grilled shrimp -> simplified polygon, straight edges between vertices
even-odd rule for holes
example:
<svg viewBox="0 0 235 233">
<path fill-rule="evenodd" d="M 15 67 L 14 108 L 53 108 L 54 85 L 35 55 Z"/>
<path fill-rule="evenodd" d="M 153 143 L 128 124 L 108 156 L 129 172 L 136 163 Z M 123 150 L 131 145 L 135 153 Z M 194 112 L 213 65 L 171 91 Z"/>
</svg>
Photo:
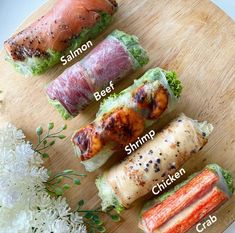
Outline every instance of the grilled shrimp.
<svg viewBox="0 0 235 233">
<path fill-rule="evenodd" d="M 158 88 L 152 95 L 152 93 L 150 94 L 145 90 L 145 86 L 143 85 L 134 91 L 133 96 L 134 101 L 137 103 L 137 107 L 141 110 L 148 110 L 148 116 L 146 116 L 150 119 L 156 119 L 160 117 L 162 113 L 166 110 L 168 103 L 168 93 L 166 89 L 161 85 Z"/>
<path fill-rule="evenodd" d="M 142 117 L 142 116 L 133 110 L 125 107 L 120 108 L 114 110 L 114 111 L 104 116 L 102 126 L 104 130 L 105 137 L 118 143 L 122 145 L 125 145 L 129 143 L 134 141 L 139 135 L 141 135 L 144 130 L 144 121 Z"/>
<path fill-rule="evenodd" d="M 162 86 L 160 86 L 156 92 L 155 92 L 153 101 L 152 101 L 151 105 L 151 109 L 150 118 L 152 119 L 156 119 L 161 116 L 162 113 L 166 110 L 168 103 L 168 94 L 166 89 Z"/>
<path fill-rule="evenodd" d="M 95 127 L 93 124 L 89 124 L 89 125 L 81 129 L 73 136 L 72 141 L 74 144 L 78 146 L 81 152 L 81 160 L 83 161 L 91 158 L 95 155 L 101 150 L 103 146 L 103 142 L 101 137 L 99 133 L 97 132 Z"/>
</svg>

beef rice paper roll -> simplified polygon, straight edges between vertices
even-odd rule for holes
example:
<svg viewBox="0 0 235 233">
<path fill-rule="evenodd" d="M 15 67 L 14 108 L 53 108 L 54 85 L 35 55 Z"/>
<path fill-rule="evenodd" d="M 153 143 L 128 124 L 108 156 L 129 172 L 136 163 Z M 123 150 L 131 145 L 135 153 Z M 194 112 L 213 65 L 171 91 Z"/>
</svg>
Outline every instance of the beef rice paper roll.
<svg viewBox="0 0 235 233">
<path fill-rule="evenodd" d="M 170 175 L 174 174 L 181 166 L 205 145 L 213 129 L 212 125 L 206 122 L 199 122 L 190 118 L 189 118 L 182 114 L 181 116 L 171 122 L 168 126 L 155 136 L 153 140 L 150 140 L 139 149 L 131 154 L 126 160 L 107 171 L 102 176 L 97 179 L 96 184 L 99 191 L 99 195 L 102 200 L 102 207 L 104 210 L 112 206 L 119 212 L 126 208 L 128 208 L 134 201 L 150 192 L 155 184 L 161 182 Z"/>
<path fill-rule="evenodd" d="M 146 233 L 185 233 L 197 223 L 201 221 L 206 216 L 214 211 L 218 208 L 231 197 L 234 190 L 232 176 L 230 172 L 222 168 L 216 164 L 210 164 L 203 170 L 190 176 L 186 181 L 184 181 L 168 192 L 148 202 L 144 207 L 142 211 L 139 223 L 139 227 Z"/>
<path fill-rule="evenodd" d="M 93 171 L 102 166 L 115 151 L 125 148 L 128 144 L 138 140 L 146 128 L 152 125 L 160 117 L 174 109 L 181 92 L 182 88 L 181 84 L 174 72 L 163 70 L 159 68 L 148 70 L 140 79 L 134 81 L 134 84 L 124 90 L 119 95 L 114 95 L 103 101 L 94 121 L 83 128 L 74 133 L 72 140 L 75 150 L 76 155 L 80 157 L 87 171 Z"/>
<path fill-rule="evenodd" d="M 109 85 L 117 82 L 131 72 L 145 65 L 148 61 L 148 57 L 145 50 L 140 45 L 137 37 L 125 33 L 121 31 L 116 30 L 107 37 L 107 38 L 91 51 L 88 55 L 71 67 L 67 69 L 56 79 L 48 86 L 46 92 L 49 98 L 49 102 L 54 105 L 65 119 L 71 118 L 77 116 L 81 110 L 87 106 L 94 98 L 94 93 Z"/>
<path fill-rule="evenodd" d="M 59 62 L 61 57 L 78 48 L 90 39 L 97 37 L 110 23 L 112 19 L 112 15 L 117 11 L 117 4 L 115 0 L 57 0 L 53 8 L 44 15 L 22 31 L 13 36 L 3 43 L 8 55 L 7 60 L 13 64 L 17 70 L 27 76 L 38 75 L 42 73 Z"/>
</svg>

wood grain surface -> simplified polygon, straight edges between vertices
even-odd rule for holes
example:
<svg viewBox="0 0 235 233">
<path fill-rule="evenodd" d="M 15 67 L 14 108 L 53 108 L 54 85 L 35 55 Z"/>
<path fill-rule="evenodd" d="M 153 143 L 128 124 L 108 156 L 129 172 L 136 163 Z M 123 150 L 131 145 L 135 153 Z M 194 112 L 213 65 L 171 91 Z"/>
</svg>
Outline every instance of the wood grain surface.
<svg viewBox="0 0 235 233">
<path fill-rule="evenodd" d="M 115 86 L 115 92 L 118 92 L 131 84 L 133 80 L 143 74 L 147 69 L 158 66 L 167 69 L 175 70 L 179 75 L 184 86 L 183 95 L 176 111 L 168 117 L 161 120 L 158 125 L 162 127 L 167 122 L 174 118 L 177 114 L 182 112 L 191 117 L 201 120 L 207 120 L 214 124 L 215 129 L 206 147 L 189 161 L 184 167 L 188 175 L 201 169 L 209 163 L 217 163 L 232 172 L 235 178 L 235 39 L 235 23 L 219 9 L 208 0 L 119 0 L 120 7 L 112 25 L 94 43 L 96 44 L 103 39 L 114 29 L 119 29 L 136 35 L 140 38 L 141 44 L 148 50 L 150 57 L 150 63 L 143 69 L 125 78 L 122 82 Z M 13 67 L 4 60 L 4 52 L 0 54 L 0 88 L 3 92 L 2 96 L 3 102 L 0 108 L 0 117 L 1 123 L 7 121 L 11 122 L 24 130 L 28 140 L 35 142 L 35 128 L 40 125 L 46 126 L 48 122 L 53 121 L 58 128 L 65 123 L 57 112 L 48 102 L 44 92 L 45 85 L 54 79 L 66 68 L 60 64 L 42 76 L 31 78 L 25 78 L 14 71 Z M 85 172 L 83 167 L 74 155 L 70 140 L 72 133 L 94 119 L 100 103 L 93 103 L 75 119 L 67 122 L 68 126 L 66 133 L 68 137 L 65 141 L 60 141 L 49 151 L 50 157 L 46 164 L 54 173 L 69 168 Z M 67 192 L 66 195 L 72 207 L 82 198 L 87 201 L 87 208 L 98 206 L 100 202 L 94 182 L 97 175 L 102 173 L 104 168 L 96 172 L 88 174 L 82 181 L 82 185 L 74 188 Z M 135 203 L 131 209 L 124 212 L 120 223 L 114 223 L 106 219 L 108 232 L 115 233 L 136 233 L 140 232 L 137 227 L 137 217 L 141 206 L 147 197 Z M 235 196 L 215 213 L 219 221 L 203 232 L 222 233 L 235 219 Z M 34 13 L 20 26 L 20 30 L 47 11 L 55 1 L 49 1 Z M 106 164 L 106 168 L 118 161 L 118 154 Z M 196 232 L 194 228 L 191 232 Z"/>
</svg>

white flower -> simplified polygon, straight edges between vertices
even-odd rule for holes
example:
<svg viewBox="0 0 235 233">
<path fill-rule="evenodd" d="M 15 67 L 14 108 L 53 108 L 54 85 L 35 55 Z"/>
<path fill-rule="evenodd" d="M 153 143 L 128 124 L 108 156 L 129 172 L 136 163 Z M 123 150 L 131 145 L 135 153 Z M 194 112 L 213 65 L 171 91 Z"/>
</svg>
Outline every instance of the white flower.
<svg viewBox="0 0 235 233">
<path fill-rule="evenodd" d="M 64 198 L 59 198 L 55 199 L 48 194 L 45 187 L 45 183 L 49 178 L 47 169 L 43 167 L 43 161 L 39 155 L 33 151 L 31 144 L 24 141 L 25 137 L 22 131 L 17 129 L 10 124 L 7 124 L 5 128 L 0 129 L 0 214 L 0 233 L 82 233 L 86 233 L 86 229 L 83 223 L 82 218 L 78 213 L 72 213 L 70 208 Z"/>
<path fill-rule="evenodd" d="M 53 225 L 52 230 L 53 232 L 62 233 L 69 233 L 70 231 L 70 229 L 67 222 L 63 220 L 57 220 L 59 219 L 55 220 Z"/>
</svg>

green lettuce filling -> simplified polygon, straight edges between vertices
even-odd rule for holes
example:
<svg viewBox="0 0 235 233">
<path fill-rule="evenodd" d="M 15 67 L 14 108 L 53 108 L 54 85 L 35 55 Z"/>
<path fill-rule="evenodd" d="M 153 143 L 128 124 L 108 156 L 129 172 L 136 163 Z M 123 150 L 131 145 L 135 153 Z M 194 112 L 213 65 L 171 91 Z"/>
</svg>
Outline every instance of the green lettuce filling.
<svg viewBox="0 0 235 233">
<path fill-rule="evenodd" d="M 49 68 L 53 66 L 59 62 L 62 55 L 62 53 L 51 50 L 48 50 L 46 55 L 42 57 L 35 57 L 35 56 L 31 58 L 31 57 L 26 58 L 24 61 L 15 61 L 8 55 L 7 54 L 6 60 L 12 64 L 15 67 L 16 71 L 17 71 L 25 75 L 26 76 L 32 76 L 39 75 L 46 71 Z"/>
<path fill-rule="evenodd" d="M 149 58 L 146 51 L 139 43 L 139 41 L 137 37 L 132 35 L 130 35 L 118 30 L 115 30 L 111 35 L 120 41 L 124 44 L 129 53 L 132 58 L 134 65 L 134 69 L 140 68 L 142 67 L 149 62 Z"/>
<path fill-rule="evenodd" d="M 93 27 L 85 29 L 77 36 L 70 40 L 70 45 L 68 49 L 64 52 L 63 53 L 55 51 L 50 49 L 46 51 L 47 55 L 40 57 L 34 57 L 36 56 L 26 58 L 24 61 L 15 61 L 8 55 L 7 54 L 6 60 L 10 62 L 14 66 L 17 71 L 25 75 L 26 76 L 34 76 L 39 75 L 43 73 L 47 70 L 55 65 L 59 62 L 62 55 L 67 55 L 71 51 L 73 51 L 79 47 L 87 41 L 96 37 L 110 24 L 112 20 L 112 16 L 107 13 L 103 12 L 99 14 L 101 15 L 100 19 Z"/>
<path fill-rule="evenodd" d="M 49 103 L 53 105 L 58 111 L 61 115 L 64 120 L 72 119 L 73 117 L 64 107 L 59 101 L 55 100 L 53 100 L 48 97 L 48 99 Z"/>
<path fill-rule="evenodd" d="M 112 207 L 114 208 L 117 213 L 121 213 L 125 209 L 118 200 L 113 191 L 111 187 L 105 180 L 104 176 L 100 177 L 99 176 L 96 180 L 96 185 L 99 191 L 99 193 L 98 194 L 102 201 L 101 206 L 102 204 L 102 210 L 107 210 Z"/>
<path fill-rule="evenodd" d="M 167 80 L 169 85 L 175 96 L 175 97 L 179 98 L 181 95 L 181 94 L 183 87 L 176 73 L 177 72 L 171 71 L 165 71 L 163 70 L 164 74 L 165 72 L 166 78 Z"/>
<path fill-rule="evenodd" d="M 207 165 L 207 168 L 215 172 L 220 171 L 223 176 L 227 186 L 230 192 L 233 193 L 235 189 L 234 190 L 233 179 L 232 174 L 228 171 L 219 166 L 220 165 L 214 164 L 209 164 L 211 165 Z"/>
</svg>

